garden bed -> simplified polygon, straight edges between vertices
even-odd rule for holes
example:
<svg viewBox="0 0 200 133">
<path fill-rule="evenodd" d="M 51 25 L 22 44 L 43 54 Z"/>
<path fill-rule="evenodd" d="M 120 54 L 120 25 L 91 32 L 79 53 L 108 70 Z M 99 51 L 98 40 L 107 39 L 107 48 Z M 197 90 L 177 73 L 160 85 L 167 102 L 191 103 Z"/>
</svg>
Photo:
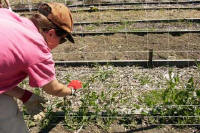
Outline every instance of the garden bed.
<svg viewBox="0 0 200 133">
<path fill-rule="evenodd" d="M 48 130 L 53 133 L 57 131 L 68 132 L 81 130 L 83 133 L 91 131 L 92 132 L 113 132 L 118 130 L 123 132 L 128 131 L 144 131 L 148 132 L 159 131 L 163 132 L 167 130 L 171 132 L 191 132 L 194 130 L 198 130 L 195 127 L 186 129 L 179 129 L 172 126 L 162 126 L 159 128 L 154 125 L 159 125 L 181 124 L 176 126 L 180 127 L 182 123 L 173 123 L 177 121 L 163 121 L 159 123 L 156 121 L 152 121 L 152 118 L 147 116 L 153 114 L 146 114 L 143 112 L 149 112 L 150 107 L 157 108 L 154 104 L 156 101 L 156 104 L 162 102 L 162 98 L 158 94 L 169 87 L 169 81 L 173 81 L 173 79 L 179 79 L 174 89 L 183 91 L 192 76 L 195 90 L 199 90 L 199 85 L 200 69 L 199 64 L 197 67 L 183 68 L 182 69 L 174 67 L 159 67 L 151 69 L 133 66 L 129 67 L 98 66 L 95 67 L 56 67 L 58 80 L 66 84 L 67 84 L 69 80 L 78 79 L 82 81 L 85 87 L 77 92 L 76 96 L 69 96 L 65 99 L 51 96 L 41 91 L 38 92 L 49 101 L 44 105 L 48 108 L 52 106 L 52 115 L 45 118 L 50 123 L 41 123 L 37 120 L 30 119 L 26 121 L 31 128 L 32 132 L 40 130 Z M 165 120 L 169 119 L 160 114 L 159 116 Z M 178 110 L 182 109 L 180 105 L 175 105 Z M 185 110 L 192 107 L 184 105 Z M 24 84 L 26 88 L 28 88 L 34 91 L 34 89 L 28 87 Z M 185 123 L 184 127 L 192 123 Z M 100 113 L 104 112 L 104 118 Z M 144 115 L 138 117 L 137 114 Z M 180 122 L 185 122 L 182 118 Z M 195 109 L 199 109 L 198 105 Z M 91 117 L 92 112 L 95 112 Z M 173 115 L 171 113 L 171 120 Z M 85 113 L 86 116 L 82 115 Z"/>
<path fill-rule="evenodd" d="M 147 34 L 143 36 L 140 36 L 132 34 L 116 34 L 109 36 L 102 35 L 98 36 L 88 36 L 82 37 L 76 36 L 75 39 L 76 44 L 72 44 L 68 42 L 59 46 L 55 49 L 52 52 L 55 60 L 73 61 L 82 60 L 148 60 L 149 56 L 149 49 L 153 49 L 154 53 L 153 55 L 153 59 L 165 59 L 163 60 L 171 59 L 175 60 L 176 59 L 199 59 L 200 57 L 199 51 L 200 47 L 198 43 L 200 40 L 199 33 L 191 33 L 183 34 L 179 36 L 174 36 L 166 33 L 164 34 Z"/>
</svg>

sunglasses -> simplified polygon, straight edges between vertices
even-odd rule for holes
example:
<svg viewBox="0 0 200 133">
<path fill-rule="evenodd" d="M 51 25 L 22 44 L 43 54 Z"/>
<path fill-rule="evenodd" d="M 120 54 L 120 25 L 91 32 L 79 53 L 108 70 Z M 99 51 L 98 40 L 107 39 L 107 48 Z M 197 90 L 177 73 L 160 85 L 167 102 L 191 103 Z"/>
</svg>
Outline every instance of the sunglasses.
<svg viewBox="0 0 200 133">
<path fill-rule="evenodd" d="M 56 35 L 59 36 L 62 38 L 60 38 L 59 44 L 61 44 L 67 41 L 66 36 L 66 31 L 63 30 L 59 28 L 60 29 L 56 29 Z M 62 37 L 61 36 L 64 36 Z"/>
<path fill-rule="evenodd" d="M 67 41 L 66 37 L 61 37 L 63 38 L 60 38 L 59 44 L 61 44 Z"/>
</svg>

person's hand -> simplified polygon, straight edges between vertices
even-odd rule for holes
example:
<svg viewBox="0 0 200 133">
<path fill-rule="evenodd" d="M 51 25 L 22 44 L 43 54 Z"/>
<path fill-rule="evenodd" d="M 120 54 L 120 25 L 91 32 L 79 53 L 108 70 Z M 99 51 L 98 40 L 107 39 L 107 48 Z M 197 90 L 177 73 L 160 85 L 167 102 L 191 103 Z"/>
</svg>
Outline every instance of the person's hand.
<svg viewBox="0 0 200 133">
<path fill-rule="evenodd" d="M 27 100 L 22 103 L 25 105 L 27 113 L 31 115 L 35 115 L 39 113 L 44 110 L 44 107 L 41 105 L 45 103 L 45 100 L 41 97 L 32 93 L 30 91 L 28 95 L 30 95 L 30 93 L 31 93 L 31 96 L 27 98 Z"/>
<path fill-rule="evenodd" d="M 75 92 L 75 91 L 81 88 L 82 88 L 82 84 L 81 81 L 77 80 L 72 80 L 67 86 L 73 90 L 71 90 L 72 92 L 72 96 Z"/>
</svg>

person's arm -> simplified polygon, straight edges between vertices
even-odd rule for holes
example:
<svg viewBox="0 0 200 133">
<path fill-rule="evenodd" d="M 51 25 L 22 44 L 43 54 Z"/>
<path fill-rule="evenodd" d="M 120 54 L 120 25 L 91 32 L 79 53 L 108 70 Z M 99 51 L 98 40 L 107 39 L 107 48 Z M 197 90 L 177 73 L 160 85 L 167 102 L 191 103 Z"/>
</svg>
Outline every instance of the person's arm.
<svg viewBox="0 0 200 133">
<path fill-rule="evenodd" d="M 42 103 L 46 103 L 45 102 L 44 98 L 41 97 L 27 90 L 25 90 L 17 86 L 16 87 L 4 93 L 10 96 L 15 97 L 21 100 L 26 107 L 27 111 L 27 113 L 34 115 L 37 114 L 43 110 L 43 108 Z M 52 80 L 47 84 L 43 86 L 44 91 L 49 94 L 56 96 L 62 96 L 62 97 L 73 94 L 74 91 L 78 89 L 82 88 L 82 84 L 81 82 L 77 80 L 73 80 L 66 86 L 60 83 L 56 80 Z"/>
<path fill-rule="evenodd" d="M 10 96 L 15 97 L 19 99 L 21 99 L 23 97 L 25 90 L 17 86 L 16 87 L 4 93 Z"/>
<path fill-rule="evenodd" d="M 43 86 L 43 90 L 47 93 L 55 96 L 60 96 L 60 97 L 64 96 L 69 95 L 72 93 L 71 88 L 69 88 L 66 86 L 60 83 L 56 80 L 54 80 L 52 81 L 47 84 Z"/>
<path fill-rule="evenodd" d="M 31 92 L 27 90 L 21 88 L 17 86 L 16 87 L 6 92 L 5 93 L 5 94 L 10 96 L 13 97 L 14 97 L 20 100 L 24 103 L 26 103 L 34 94 Z"/>
<path fill-rule="evenodd" d="M 47 93 L 52 95 L 62 97 L 73 94 L 73 90 L 76 90 L 82 88 L 82 85 L 80 81 L 76 80 L 72 80 L 67 86 L 62 84 L 63 83 L 60 83 L 56 80 L 54 80 L 52 81 L 47 84 L 43 86 L 43 90 Z"/>
<path fill-rule="evenodd" d="M 74 92 L 72 91 L 75 90 L 82 88 L 82 83 L 80 81 L 76 80 L 72 80 L 67 86 L 60 83 L 56 80 L 52 80 L 54 81 L 51 81 L 47 84 L 43 86 L 43 90 L 47 93 L 55 96 L 63 97 L 69 95 L 70 95 Z M 27 91 L 17 86 L 16 87 L 4 93 L 10 96 L 15 97 L 19 99 L 23 99 L 24 93 Z"/>
</svg>

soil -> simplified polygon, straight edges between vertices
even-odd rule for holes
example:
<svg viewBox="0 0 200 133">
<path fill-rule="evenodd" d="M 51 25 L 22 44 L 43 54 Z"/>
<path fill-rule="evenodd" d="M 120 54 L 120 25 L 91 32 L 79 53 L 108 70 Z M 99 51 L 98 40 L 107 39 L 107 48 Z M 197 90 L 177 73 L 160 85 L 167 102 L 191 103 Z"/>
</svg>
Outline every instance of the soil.
<svg viewBox="0 0 200 133">
<path fill-rule="evenodd" d="M 153 59 L 171 60 L 180 59 L 199 59 L 200 55 L 199 35 L 198 33 L 176 34 L 150 34 L 150 33 L 142 35 L 128 34 L 121 34 L 117 33 L 112 35 L 105 35 L 83 36 L 74 36 L 76 44 L 72 44 L 68 42 L 59 46 L 52 51 L 54 60 L 65 61 L 92 60 L 147 60 L 149 55 L 149 50 L 153 49 L 154 53 L 153 55 Z M 81 12 L 73 13 L 73 17 L 75 22 L 89 22 L 112 21 L 121 21 L 136 20 L 157 19 L 192 18 L 200 18 L 200 14 L 198 10 L 156 10 L 152 11 L 115 11 L 93 12 L 89 13 L 85 12 Z M 96 32 L 119 31 L 148 31 L 164 30 L 168 31 L 173 30 L 199 30 L 199 23 L 184 22 L 168 23 L 161 23 L 133 23 L 113 25 L 80 25 L 74 27 L 74 32 Z"/>
<path fill-rule="evenodd" d="M 120 125 L 112 125 L 112 126 L 109 131 L 111 133 L 198 133 L 198 130 L 194 129 L 195 128 L 191 128 L 185 129 L 186 128 L 181 129 L 172 127 L 173 126 L 156 127 L 152 126 L 146 127 L 141 127 L 129 130 L 125 130 L 124 128 L 119 126 Z M 64 126 L 57 124 L 59 125 L 57 125 L 49 131 L 47 132 L 46 131 L 42 132 L 36 127 L 32 129 L 31 129 L 30 133 L 61 133 L 75 133 L 71 131 L 68 131 Z M 104 131 L 95 126 L 91 125 L 84 129 L 80 130 L 80 132 L 78 133 L 106 133 L 106 131 Z"/>
<path fill-rule="evenodd" d="M 137 20 L 156 19 L 168 19 L 187 18 L 200 18 L 200 11 L 191 9 L 191 10 L 176 9 L 168 10 L 165 9 L 161 10 L 140 10 L 136 11 L 132 10 L 126 11 L 112 11 L 114 10 L 91 12 L 73 12 L 72 14 L 74 22 L 74 23 L 79 22 L 95 22 L 114 21 L 120 21 Z M 24 12 L 22 13 L 18 13 L 28 17 L 30 14 L 30 12 Z"/>
<path fill-rule="evenodd" d="M 136 11 L 132 10 L 126 11 L 112 11 L 114 10 L 105 11 L 99 12 L 101 11 L 93 12 L 74 12 L 72 13 L 74 21 L 75 22 L 95 22 L 114 21 L 119 21 L 136 20 L 155 19 L 165 19 L 190 18 L 200 18 L 200 11 L 198 10 L 190 10 L 177 9 L 173 10 L 140 10 Z"/>
<path fill-rule="evenodd" d="M 147 22 L 148 23 L 142 22 L 126 22 L 118 24 L 98 24 L 98 23 L 86 25 L 83 24 L 78 26 L 74 26 L 74 30 L 75 34 L 77 32 L 85 33 L 90 32 L 116 32 L 125 31 L 123 32 L 130 31 L 163 31 L 188 30 L 196 30 L 200 29 L 200 27 L 199 23 L 191 22 L 187 22 L 187 21 L 185 22 L 164 22 L 153 23 Z"/>
<path fill-rule="evenodd" d="M 102 90 L 105 90 L 105 94 L 109 89 L 113 89 L 111 93 L 119 92 L 119 98 L 128 98 L 129 100 L 125 103 L 118 102 L 114 104 L 114 108 L 123 113 L 127 113 L 133 104 L 141 104 L 138 99 L 142 95 L 153 89 L 162 89 L 167 86 L 166 81 L 166 75 L 171 68 L 176 76 L 178 74 L 180 78 L 180 86 L 177 87 L 182 88 L 185 84 L 191 77 L 195 77 L 193 78 L 199 89 L 200 83 L 198 82 L 199 78 L 199 71 L 196 67 L 184 68 L 176 68 L 160 67 L 151 69 L 139 67 L 131 66 L 133 67 L 118 67 L 108 66 L 90 67 L 84 66 L 86 67 L 56 67 L 57 77 L 58 80 L 66 84 L 66 77 L 70 77 L 70 79 L 78 79 L 83 82 L 87 81 L 90 76 L 94 74 L 99 72 L 99 70 L 106 71 L 110 70 L 114 72 L 113 75 L 104 81 L 95 80 L 90 86 L 90 90 L 92 90 L 98 93 Z M 165 126 L 157 127 L 145 124 L 140 125 L 140 124 L 134 126 L 130 128 L 126 128 L 122 125 L 117 123 L 118 122 L 113 122 L 111 126 L 109 127 L 108 132 L 113 133 L 130 133 L 134 132 L 143 133 L 187 133 L 191 133 L 198 130 L 193 127 L 181 128 L 167 125 Z M 41 130 L 45 133 L 49 132 L 50 133 L 73 133 L 65 127 L 65 123 L 63 121 L 54 122 L 50 123 L 48 127 L 44 130 Z M 80 100 L 87 92 L 83 89 L 78 91 L 76 96 L 69 96 L 65 98 L 73 101 L 71 107 L 74 111 L 78 107 L 80 107 Z M 105 129 L 103 129 L 93 123 L 86 125 L 86 127 L 81 129 L 79 133 L 106 133 Z M 62 98 L 54 97 L 42 92 L 42 96 L 46 98 L 49 102 L 45 105 L 52 105 L 58 100 L 63 100 Z M 38 133 L 40 130 L 40 126 L 38 123 L 37 126 L 30 128 L 32 133 Z M 141 82 L 141 79 L 147 76 L 149 80 L 144 86 Z M 109 84 L 117 85 L 117 88 L 108 88 Z M 27 86 L 23 87 L 30 89 L 34 89 Z M 99 107 L 102 106 L 99 102 Z"/>
<path fill-rule="evenodd" d="M 171 59 L 200 59 L 200 50 L 199 52 L 200 46 L 199 44 L 200 40 L 200 35 L 197 33 L 184 34 L 179 36 L 175 36 L 165 33 L 167 34 L 149 34 L 142 36 L 131 34 L 116 34 L 109 36 L 102 35 L 98 36 L 87 36 L 83 37 L 75 36 L 75 44 L 67 43 L 69 44 L 62 44 L 52 51 L 54 60 L 74 61 L 83 60 L 148 60 L 149 49 L 153 49 L 153 59 L 160 59 L 164 60 Z"/>
</svg>

